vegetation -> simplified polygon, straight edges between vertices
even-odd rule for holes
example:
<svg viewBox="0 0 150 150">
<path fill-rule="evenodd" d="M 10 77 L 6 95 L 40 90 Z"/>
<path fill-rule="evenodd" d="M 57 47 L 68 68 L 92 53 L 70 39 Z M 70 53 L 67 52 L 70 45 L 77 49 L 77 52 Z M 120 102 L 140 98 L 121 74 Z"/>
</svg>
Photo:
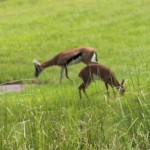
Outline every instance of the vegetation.
<svg viewBox="0 0 150 150">
<path fill-rule="evenodd" d="M 73 81 L 71 82 L 64 78 L 61 85 L 59 83 L 60 68 L 54 67 L 45 70 L 37 80 L 41 84 L 35 85 L 31 85 L 19 93 L 0 93 L 0 149 L 33 149 L 37 150 L 54 149 L 109 149 L 114 150 L 127 149 L 146 150 L 150 148 L 150 106 L 149 102 L 150 96 L 150 59 L 149 55 L 150 43 L 149 33 L 150 27 L 150 2 L 146 0 L 111 0 L 107 1 L 103 0 L 77 0 L 73 1 L 65 0 L 4 0 L 0 2 L 0 83 L 2 84 L 11 81 L 21 81 L 25 82 L 34 80 L 34 70 L 32 60 L 35 58 L 42 61 L 48 60 L 61 51 L 76 47 L 87 46 L 95 47 L 98 53 L 99 63 L 104 64 L 111 67 L 120 81 L 124 78 L 126 82 L 126 93 L 122 98 L 118 95 L 114 98 L 112 90 L 109 100 L 105 95 L 106 90 L 104 84 L 100 81 L 93 82 L 91 86 L 87 89 L 89 99 L 84 98 L 80 101 L 78 93 L 78 87 L 81 82 L 78 76 L 80 70 L 85 64 L 80 64 L 69 67 L 69 74 Z"/>
</svg>

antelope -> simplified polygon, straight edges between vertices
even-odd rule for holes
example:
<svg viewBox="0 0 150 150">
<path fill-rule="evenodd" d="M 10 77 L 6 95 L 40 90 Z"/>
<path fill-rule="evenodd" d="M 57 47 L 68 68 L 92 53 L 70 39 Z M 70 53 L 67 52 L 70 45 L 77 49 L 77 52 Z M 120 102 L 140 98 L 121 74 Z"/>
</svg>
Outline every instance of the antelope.
<svg viewBox="0 0 150 150">
<path fill-rule="evenodd" d="M 82 62 L 86 64 L 95 63 L 99 62 L 98 61 L 97 58 L 97 54 L 94 48 L 88 47 L 83 47 L 81 48 L 76 48 L 69 50 L 58 53 L 56 56 L 49 60 L 42 63 L 41 63 L 36 60 L 33 61 L 35 69 L 35 77 L 38 77 L 41 73 L 44 70 L 48 67 L 55 66 L 55 65 L 61 67 L 60 80 L 60 84 L 61 82 L 61 81 L 65 70 L 65 72 L 66 78 L 70 80 L 71 80 L 68 75 L 68 70 L 67 66 L 69 65 L 76 64 L 80 62 Z"/>
<path fill-rule="evenodd" d="M 111 70 L 109 67 L 99 64 L 89 64 L 80 71 L 79 76 L 82 79 L 83 83 L 79 86 L 78 90 L 79 88 L 79 93 L 80 99 L 82 98 L 81 93 L 81 89 L 87 98 L 88 98 L 88 97 L 85 90 L 90 84 L 92 80 L 97 80 L 95 79 L 102 80 L 104 82 L 107 90 L 107 95 L 109 96 L 108 86 L 109 84 L 112 88 L 115 95 L 115 93 L 113 87 L 116 87 L 119 91 L 120 94 L 123 94 L 125 91 L 124 85 L 124 81 L 123 79 L 121 83 L 118 82 L 118 81 L 115 76 L 115 75 Z"/>
</svg>

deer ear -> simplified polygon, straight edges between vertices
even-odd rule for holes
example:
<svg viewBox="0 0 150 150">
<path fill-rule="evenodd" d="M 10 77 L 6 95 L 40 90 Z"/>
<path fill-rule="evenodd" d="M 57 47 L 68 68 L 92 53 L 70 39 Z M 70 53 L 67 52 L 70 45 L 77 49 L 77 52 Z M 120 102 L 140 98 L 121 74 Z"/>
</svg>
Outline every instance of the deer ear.
<svg viewBox="0 0 150 150">
<path fill-rule="evenodd" d="M 35 66 L 40 66 L 41 64 L 41 63 L 34 59 L 33 62 Z"/>
<path fill-rule="evenodd" d="M 125 81 L 124 80 L 123 78 L 121 84 L 123 86 Z"/>
</svg>

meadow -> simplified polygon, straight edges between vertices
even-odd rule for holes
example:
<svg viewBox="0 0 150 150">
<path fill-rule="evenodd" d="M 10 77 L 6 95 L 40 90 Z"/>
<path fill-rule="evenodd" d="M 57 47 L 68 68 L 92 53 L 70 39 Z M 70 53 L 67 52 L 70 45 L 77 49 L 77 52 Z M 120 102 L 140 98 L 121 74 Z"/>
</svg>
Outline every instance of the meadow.
<svg viewBox="0 0 150 150">
<path fill-rule="evenodd" d="M 150 58 L 149 54 L 150 50 L 150 2 L 147 0 L 108 0 L 76 0 L 72 1 L 68 0 L 0 0 L 0 84 L 16 81 L 20 81 L 24 83 L 36 82 L 41 83 L 36 86 L 32 85 L 21 92 L 0 93 L 0 150 L 18 149 L 23 150 L 27 149 L 42 150 L 74 150 L 78 149 L 89 150 L 146 150 L 150 149 L 150 72 Z M 70 82 L 64 77 L 61 85 L 59 82 L 60 68 L 56 67 L 49 68 L 42 73 L 38 79 L 34 79 L 34 69 L 32 60 L 36 58 L 42 62 L 51 58 L 61 51 L 84 46 L 88 46 L 93 47 L 97 50 L 99 63 L 109 66 L 115 73 L 119 81 L 125 79 L 126 94 L 123 97 L 118 94 L 115 98 L 110 88 L 110 98 L 106 98 L 106 90 L 104 84 L 100 81 L 94 81 L 87 90 L 90 99 L 83 97 L 83 100 L 79 98 L 78 90 L 81 80 L 78 76 L 80 69 L 84 67 L 83 63 L 69 67 L 69 76 L 74 81 Z"/>
</svg>

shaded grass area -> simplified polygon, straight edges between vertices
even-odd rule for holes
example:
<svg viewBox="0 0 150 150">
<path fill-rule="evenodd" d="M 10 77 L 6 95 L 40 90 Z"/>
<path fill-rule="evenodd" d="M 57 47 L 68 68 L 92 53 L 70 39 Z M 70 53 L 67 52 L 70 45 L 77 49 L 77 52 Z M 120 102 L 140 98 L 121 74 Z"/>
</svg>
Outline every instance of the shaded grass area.
<svg viewBox="0 0 150 150">
<path fill-rule="evenodd" d="M 106 2 L 102 0 L 100 1 L 85 1 L 79 0 L 73 2 L 69 1 L 49 1 L 47 0 L 43 2 L 39 0 L 36 0 L 31 2 L 27 1 L 6 1 L 0 4 L 1 17 L 0 32 L 1 33 L 0 42 L 1 47 L 0 54 L 1 63 L 0 67 L 5 70 L 0 73 L 0 81 L 1 83 L 6 81 L 17 80 L 21 78 L 33 78 L 33 71 L 32 60 L 36 58 L 42 61 L 49 59 L 61 51 L 75 47 L 87 46 L 91 46 L 96 48 L 98 52 L 99 61 L 114 68 L 119 72 L 123 72 L 124 71 L 118 67 L 132 66 L 132 50 L 134 53 L 140 65 L 143 61 L 149 63 L 150 60 L 148 56 L 149 48 L 149 26 L 149 2 L 145 0 L 143 1 L 128 1 L 124 2 L 118 0 Z M 45 78 L 48 78 L 49 74 L 45 74 Z M 77 67 L 74 69 L 78 71 Z"/>
</svg>

